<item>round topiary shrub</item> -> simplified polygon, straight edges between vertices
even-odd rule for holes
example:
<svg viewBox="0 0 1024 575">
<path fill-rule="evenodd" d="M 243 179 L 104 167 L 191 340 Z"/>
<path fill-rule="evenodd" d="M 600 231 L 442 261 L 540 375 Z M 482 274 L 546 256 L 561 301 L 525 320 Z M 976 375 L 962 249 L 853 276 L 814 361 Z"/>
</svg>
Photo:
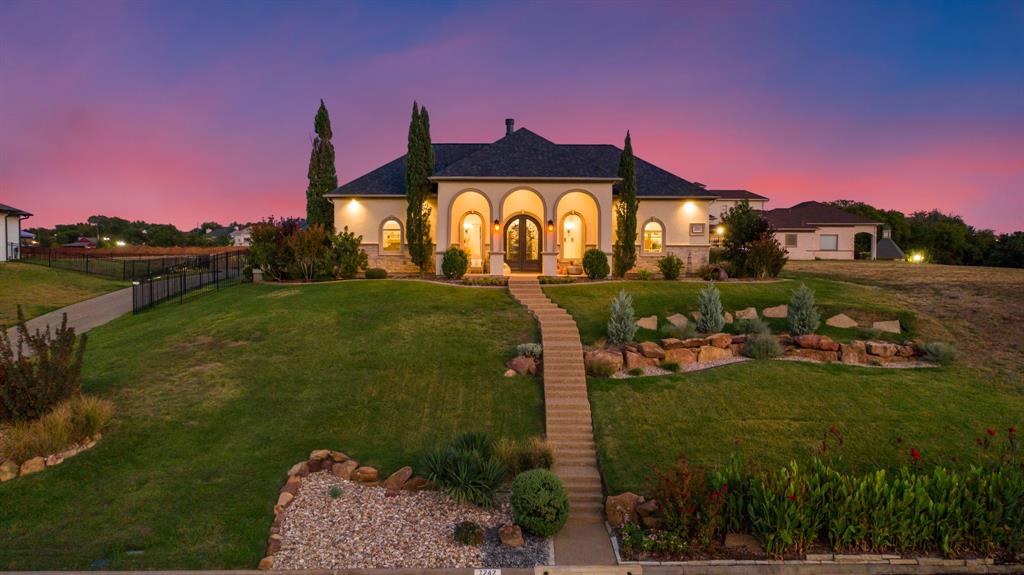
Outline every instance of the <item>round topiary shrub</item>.
<svg viewBox="0 0 1024 575">
<path fill-rule="evenodd" d="M 443 256 L 441 269 L 444 276 L 449 279 L 458 279 L 463 277 L 467 273 L 469 262 L 469 254 L 464 250 L 458 247 L 454 246 L 444 252 Z"/>
<path fill-rule="evenodd" d="M 383 279 L 387 278 L 387 271 L 382 268 L 370 268 L 365 271 L 365 275 L 366 279 Z"/>
<path fill-rule="evenodd" d="M 658 260 L 657 265 L 662 275 L 665 280 L 674 280 L 678 279 L 683 266 L 682 260 L 674 254 L 670 253 Z"/>
<path fill-rule="evenodd" d="M 553 473 L 545 469 L 535 469 L 519 474 L 512 483 L 511 505 L 514 521 L 524 529 L 538 536 L 545 537 L 553 536 L 565 525 L 569 512 L 569 500 L 561 480 Z"/>
<path fill-rule="evenodd" d="M 582 261 L 584 270 L 587 276 L 591 279 L 597 279 L 607 277 L 610 271 L 607 255 L 599 249 L 591 248 L 586 251 Z"/>
</svg>

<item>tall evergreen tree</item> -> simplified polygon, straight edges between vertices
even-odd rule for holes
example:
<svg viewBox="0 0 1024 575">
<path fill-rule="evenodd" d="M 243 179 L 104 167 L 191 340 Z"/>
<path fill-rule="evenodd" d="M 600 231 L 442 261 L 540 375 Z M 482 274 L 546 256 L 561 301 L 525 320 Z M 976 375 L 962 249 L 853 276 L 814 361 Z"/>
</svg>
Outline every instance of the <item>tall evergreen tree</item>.
<svg viewBox="0 0 1024 575">
<path fill-rule="evenodd" d="M 323 195 L 332 191 L 338 186 L 338 181 L 335 164 L 335 153 L 331 139 L 333 135 L 328 112 L 322 99 L 315 117 L 314 126 L 316 136 L 313 140 L 308 172 L 307 203 L 307 221 L 309 225 L 320 224 L 333 233 L 334 227 L 334 218 L 333 205 Z"/>
<path fill-rule="evenodd" d="M 620 159 L 618 175 L 621 180 L 619 184 L 619 201 L 616 207 L 617 224 L 616 239 L 613 249 L 613 275 L 621 277 L 634 267 L 636 262 L 637 213 L 638 207 L 637 190 L 635 170 L 635 160 L 632 149 L 630 133 L 627 131 L 623 150 Z"/>
<path fill-rule="evenodd" d="M 430 209 L 426 204 L 432 187 L 429 179 L 432 175 L 435 158 L 429 132 L 429 115 L 425 107 L 420 108 L 415 101 L 409 128 L 406 163 L 406 185 L 407 203 L 406 234 L 411 259 L 422 271 L 426 271 L 431 262 L 432 243 L 430 237 Z"/>
</svg>

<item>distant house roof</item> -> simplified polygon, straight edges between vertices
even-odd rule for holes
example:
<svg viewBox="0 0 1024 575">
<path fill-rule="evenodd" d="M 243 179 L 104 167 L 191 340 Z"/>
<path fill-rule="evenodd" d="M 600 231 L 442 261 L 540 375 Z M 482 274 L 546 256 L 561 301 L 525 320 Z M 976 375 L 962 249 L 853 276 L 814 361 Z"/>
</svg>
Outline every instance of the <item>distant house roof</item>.
<svg viewBox="0 0 1024 575">
<path fill-rule="evenodd" d="M 234 230 L 229 234 L 233 237 L 236 237 L 252 233 L 251 232 L 251 226 L 245 226 Z"/>
<path fill-rule="evenodd" d="M 710 192 L 718 196 L 719 199 L 726 200 L 747 200 L 768 201 L 770 198 L 745 190 L 710 190 Z"/>
<path fill-rule="evenodd" d="M 20 237 L 26 239 L 34 239 L 36 238 L 36 234 L 26 230 L 22 230 L 20 233 Z"/>
<path fill-rule="evenodd" d="M 566 179 L 616 182 L 621 151 L 617 146 L 601 144 L 596 145 L 556 144 L 524 128 L 520 128 L 491 144 L 434 144 L 435 164 L 433 181 L 472 179 Z M 712 192 L 641 159 L 636 157 L 636 170 L 638 197 L 677 197 L 710 198 L 716 197 Z M 405 155 L 336 189 L 327 197 L 366 196 L 403 196 L 405 192 Z"/>
<path fill-rule="evenodd" d="M 879 225 L 879 223 L 867 217 L 851 213 L 814 201 L 807 201 L 795 205 L 789 208 L 777 208 L 765 212 L 764 216 L 773 228 L 783 230 L 810 230 L 823 225 Z"/>
<path fill-rule="evenodd" d="M 236 229 L 232 227 L 222 227 L 209 230 L 207 233 L 210 237 L 215 238 L 220 238 L 228 236 L 232 234 Z"/>
<path fill-rule="evenodd" d="M 876 259 L 897 260 L 902 260 L 906 258 L 906 256 L 902 249 L 890 238 L 883 237 L 879 239 L 876 245 Z"/>
<path fill-rule="evenodd" d="M 6 213 L 10 215 L 15 215 L 28 217 L 34 215 L 30 213 L 13 207 L 5 204 L 0 204 L 0 212 Z"/>
</svg>

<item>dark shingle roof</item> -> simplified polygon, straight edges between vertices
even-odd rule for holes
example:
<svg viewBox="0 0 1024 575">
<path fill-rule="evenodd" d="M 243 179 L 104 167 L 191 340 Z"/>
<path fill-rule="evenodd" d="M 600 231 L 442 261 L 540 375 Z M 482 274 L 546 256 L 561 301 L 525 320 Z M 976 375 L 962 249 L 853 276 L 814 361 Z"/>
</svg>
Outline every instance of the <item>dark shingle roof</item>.
<svg viewBox="0 0 1024 575">
<path fill-rule="evenodd" d="M 0 204 L 0 212 L 4 212 L 12 215 L 25 216 L 32 216 L 32 214 L 28 212 L 21 210 L 5 204 Z"/>
<path fill-rule="evenodd" d="M 745 190 L 709 190 L 723 200 L 741 200 L 745 199 L 750 200 L 757 200 L 768 201 L 767 197 Z"/>
<path fill-rule="evenodd" d="M 763 214 L 774 229 L 812 229 L 818 225 L 832 224 L 837 225 L 865 225 L 878 224 L 878 222 L 864 216 L 854 214 L 814 201 L 806 201 L 789 208 L 779 208 L 767 211 Z"/>
<path fill-rule="evenodd" d="M 434 174 L 434 179 L 583 179 L 616 180 L 621 150 L 614 145 L 568 145 L 556 144 L 523 127 L 491 144 L 434 144 L 436 160 Z M 716 197 L 707 190 L 639 158 L 636 158 L 638 196 L 643 197 Z M 338 188 L 327 196 L 366 195 L 404 195 L 405 155 Z"/>
<path fill-rule="evenodd" d="M 876 245 L 876 259 L 897 260 L 903 260 L 906 256 L 902 249 L 890 238 L 880 238 Z"/>
</svg>

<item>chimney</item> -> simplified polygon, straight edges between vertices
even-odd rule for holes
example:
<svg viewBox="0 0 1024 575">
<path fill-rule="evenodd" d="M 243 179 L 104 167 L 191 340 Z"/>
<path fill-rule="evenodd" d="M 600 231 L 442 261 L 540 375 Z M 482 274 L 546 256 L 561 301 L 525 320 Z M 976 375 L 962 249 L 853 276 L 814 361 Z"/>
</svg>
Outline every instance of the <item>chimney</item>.
<svg viewBox="0 0 1024 575">
<path fill-rule="evenodd" d="M 506 131 L 506 136 L 511 135 L 514 131 L 514 119 L 512 118 L 505 119 Z"/>
</svg>

